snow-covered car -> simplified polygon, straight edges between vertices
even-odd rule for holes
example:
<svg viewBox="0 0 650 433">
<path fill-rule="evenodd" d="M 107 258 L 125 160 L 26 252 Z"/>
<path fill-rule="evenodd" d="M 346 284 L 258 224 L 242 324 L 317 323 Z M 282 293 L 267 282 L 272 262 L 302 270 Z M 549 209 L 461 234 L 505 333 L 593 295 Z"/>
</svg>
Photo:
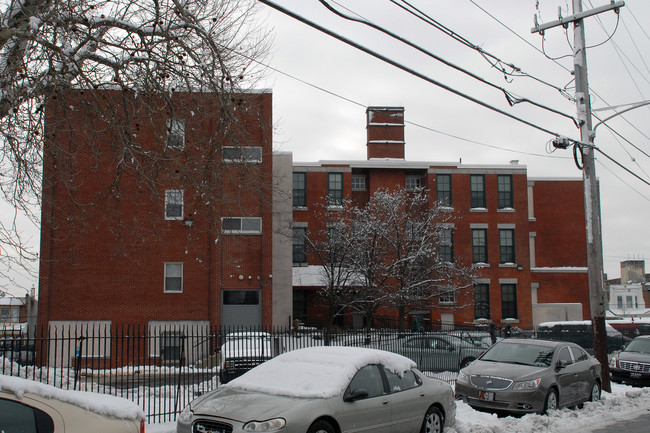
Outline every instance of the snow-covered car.
<svg viewBox="0 0 650 433">
<path fill-rule="evenodd" d="M 498 413 L 542 413 L 562 407 L 576 406 L 588 401 L 600 400 L 601 390 L 601 364 L 575 343 L 532 339 L 504 339 L 494 345 L 475 361 L 459 372 L 455 387 L 456 396 L 475 409 Z"/>
<path fill-rule="evenodd" d="M 177 433 L 187 433 L 204 431 L 253 432 L 319 433 L 344 433 L 354 431 L 376 432 L 380 431 L 438 433 L 455 422 L 456 405 L 451 386 L 445 381 L 426 377 L 416 367 L 412 360 L 396 354 L 380 350 L 354 347 L 338 347 L 327 346 L 300 349 L 284 353 L 258 366 L 215 391 L 206 394 L 191 402 L 177 418 Z"/>
<path fill-rule="evenodd" d="M 141 408 L 131 401 L 117 397 L 87 392 L 64 390 L 30 380 L 0 375 L 0 431 L 8 433 L 19 432 L 60 433 L 85 433 L 91 431 L 95 433 L 145 433 L 145 415 Z"/>
<path fill-rule="evenodd" d="M 221 383 L 226 383 L 248 371 L 254 367 L 272 358 L 276 354 L 274 350 L 272 336 L 266 332 L 240 332 L 230 333 L 226 335 L 225 342 L 220 349 L 220 370 L 219 375 Z"/>
<path fill-rule="evenodd" d="M 646 386 L 650 385 L 650 335 L 640 336 L 634 338 L 621 352 L 616 352 L 611 356 L 609 368 L 612 381 L 625 384 Z"/>
</svg>

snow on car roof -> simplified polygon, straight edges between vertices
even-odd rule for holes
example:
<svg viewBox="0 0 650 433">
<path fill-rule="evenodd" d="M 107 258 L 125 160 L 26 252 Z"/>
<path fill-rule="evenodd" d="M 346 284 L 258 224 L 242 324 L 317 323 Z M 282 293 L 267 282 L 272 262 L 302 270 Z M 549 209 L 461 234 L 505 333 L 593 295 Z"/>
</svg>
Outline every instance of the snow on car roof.
<svg viewBox="0 0 650 433">
<path fill-rule="evenodd" d="M 26 394 L 31 394 L 50 399 L 62 401 L 77 406 L 95 413 L 122 419 L 141 419 L 145 418 L 145 413 L 138 405 L 129 400 L 113 396 L 90 392 L 65 390 L 30 380 L 14 377 L 4 375 L 0 375 L 0 390 L 6 391 L 14 394 L 20 399 Z"/>
<path fill-rule="evenodd" d="M 352 347 L 333 347 L 314 347 L 295 350 L 280 355 L 260 365 L 223 386 L 231 389 L 302 398 L 329 398 L 341 393 L 348 384 L 356 372 L 362 367 L 369 364 L 382 364 L 392 372 L 399 373 L 406 371 L 416 366 L 415 362 L 403 356 L 381 350 Z"/>
</svg>

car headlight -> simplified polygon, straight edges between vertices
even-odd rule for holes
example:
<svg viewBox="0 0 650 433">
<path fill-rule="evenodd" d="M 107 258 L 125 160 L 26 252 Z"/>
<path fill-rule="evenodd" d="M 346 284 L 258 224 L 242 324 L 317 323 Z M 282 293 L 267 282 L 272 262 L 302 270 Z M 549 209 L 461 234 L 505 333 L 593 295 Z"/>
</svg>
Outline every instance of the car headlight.
<svg viewBox="0 0 650 433">
<path fill-rule="evenodd" d="M 616 357 L 612 357 L 609 362 L 609 366 L 612 368 L 617 368 L 617 359 Z"/>
<path fill-rule="evenodd" d="M 456 382 L 464 383 L 468 383 L 469 381 L 469 376 L 461 371 L 460 371 L 456 379 Z"/>
<path fill-rule="evenodd" d="M 270 420 L 262 421 L 251 421 L 247 423 L 243 426 L 243 430 L 247 432 L 272 432 L 280 430 L 285 427 L 286 421 L 282 418 L 275 418 Z"/>
<path fill-rule="evenodd" d="M 513 388 L 513 390 L 533 390 L 538 388 L 540 383 L 541 383 L 542 378 L 538 378 L 536 379 L 523 381 L 515 382 Z"/>
</svg>

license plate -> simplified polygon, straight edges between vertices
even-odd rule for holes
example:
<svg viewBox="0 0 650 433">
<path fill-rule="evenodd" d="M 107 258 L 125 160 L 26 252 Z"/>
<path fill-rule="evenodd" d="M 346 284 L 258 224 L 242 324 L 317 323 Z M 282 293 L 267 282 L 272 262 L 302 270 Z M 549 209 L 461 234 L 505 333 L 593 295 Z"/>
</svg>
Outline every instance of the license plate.
<svg viewBox="0 0 650 433">
<path fill-rule="evenodd" d="M 489 401 L 493 401 L 494 399 L 494 392 L 482 391 L 480 391 L 479 395 L 479 399 Z"/>
<path fill-rule="evenodd" d="M 631 374 L 630 372 L 630 377 L 635 378 L 640 378 L 642 376 L 641 373 L 636 373 L 632 372 Z"/>
</svg>

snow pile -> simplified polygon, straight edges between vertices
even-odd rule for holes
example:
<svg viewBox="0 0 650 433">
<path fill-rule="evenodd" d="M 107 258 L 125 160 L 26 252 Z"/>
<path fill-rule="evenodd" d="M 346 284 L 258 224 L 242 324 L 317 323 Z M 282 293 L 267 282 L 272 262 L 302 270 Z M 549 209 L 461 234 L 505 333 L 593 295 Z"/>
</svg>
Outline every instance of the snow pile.
<svg viewBox="0 0 650 433">
<path fill-rule="evenodd" d="M 129 418 L 145 419 L 145 414 L 141 408 L 133 402 L 122 398 L 112 396 L 89 392 L 65 390 L 37 382 L 16 377 L 0 375 L 0 390 L 10 392 L 16 395 L 19 399 L 28 394 L 32 394 L 51 399 L 62 401 L 102 415 L 123 419 Z"/>
<path fill-rule="evenodd" d="M 259 392 L 270 394 L 301 398 L 329 398 L 339 394 L 345 389 L 356 372 L 362 367 L 368 364 L 382 364 L 391 371 L 395 373 L 400 373 L 417 366 L 412 360 L 397 354 L 379 350 L 354 347 L 315 347 L 296 350 L 285 353 L 270 360 L 223 386 L 237 390 Z"/>
</svg>

